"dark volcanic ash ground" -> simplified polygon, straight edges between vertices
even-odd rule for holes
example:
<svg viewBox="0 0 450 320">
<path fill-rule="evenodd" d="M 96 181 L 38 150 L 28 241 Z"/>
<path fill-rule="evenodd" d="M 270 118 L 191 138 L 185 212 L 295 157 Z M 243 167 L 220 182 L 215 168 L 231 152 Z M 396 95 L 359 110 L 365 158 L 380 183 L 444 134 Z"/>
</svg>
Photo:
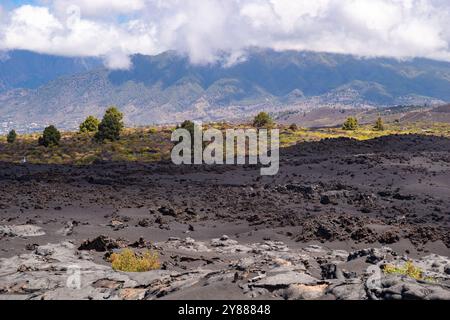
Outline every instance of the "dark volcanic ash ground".
<svg viewBox="0 0 450 320">
<path fill-rule="evenodd" d="M 100 163 L 85 167 L 0 164 L 0 298 L 57 299 L 65 298 L 88 299 L 215 299 L 450 299 L 450 228 L 450 140 L 444 137 L 406 136 L 390 136 L 363 142 L 346 139 L 329 140 L 300 144 L 281 151 L 279 175 L 261 178 L 259 168 L 252 166 L 176 166 L 169 163 L 143 164 Z M 128 246 L 158 250 L 162 261 L 162 270 L 139 274 L 114 272 L 105 258 L 109 252 Z M 433 282 L 416 281 L 405 277 L 380 275 L 374 282 L 373 273 L 385 264 L 403 265 L 410 258 Z M 78 265 L 82 271 L 82 288 L 75 290 L 66 287 L 68 265 Z M 82 246 L 85 240 L 96 240 L 95 246 Z"/>
</svg>

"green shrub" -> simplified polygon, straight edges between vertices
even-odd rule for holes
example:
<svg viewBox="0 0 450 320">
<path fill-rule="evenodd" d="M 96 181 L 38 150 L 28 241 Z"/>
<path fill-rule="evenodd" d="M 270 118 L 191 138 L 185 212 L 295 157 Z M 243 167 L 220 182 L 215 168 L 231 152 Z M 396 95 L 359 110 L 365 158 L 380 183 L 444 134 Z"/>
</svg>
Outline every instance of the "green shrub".
<svg viewBox="0 0 450 320">
<path fill-rule="evenodd" d="M 384 266 L 383 271 L 386 274 L 400 275 L 409 277 L 416 280 L 430 281 L 434 281 L 434 279 L 429 277 L 425 277 L 424 275 L 424 271 L 421 269 L 415 266 L 412 261 L 407 261 L 405 265 L 402 267 L 395 266 L 389 264 Z"/>
<path fill-rule="evenodd" d="M 375 130 L 380 131 L 384 131 L 385 129 L 383 121 L 381 117 L 379 117 L 376 122 L 374 128 Z"/>
<path fill-rule="evenodd" d="M 110 258 L 112 264 L 112 268 L 116 271 L 131 272 L 145 272 L 161 268 L 158 253 L 154 252 L 147 251 L 140 255 L 136 253 L 130 249 L 125 249 L 119 253 L 113 253 Z"/>
<path fill-rule="evenodd" d="M 290 130 L 296 132 L 294 131 L 298 131 L 298 126 L 294 123 L 290 125 L 289 128 Z"/>
<path fill-rule="evenodd" d="M 264 112 L 260 112 L 254 119 L 253 124 L 254 127 L 259 128 L 264 128 L 271 127 L 273 124 L 273 120 L 268 113 Z"/>
<path fill-rule="evenodd" d="M 185 120 L 179 127 L 183 129 L 186 129 L 191 135 L 193 138 L 194 132 L 195 125 L 194 122 L 193 122 L 189 120 Z"/>
<path fill-rule="evenodd" d="M 44 145 L 42 146 L 48 147 L 56 145 L 58 145 L 61 138 L 61 134 L 60 133 L 55 126 L 52 125 L 44 129 L 43 135 L 39 138 L 39 145 Z"/>
<path fill-rule="evenodd" d="M 15 130 L 12 130 L 8 133 L 7 138 L 7 142 L 11 144 L 15 142 L 17 138 L 17 132 L 16 134 Z"/>
<path fill-rule="evenodd" d="M 344 124 L 342 128 L 344 130 L 350 130 L 348 131 L 356 130 L 358 127 L 358 120 L 354 117 L 349 117 Z"/>
<path fill-rule="evenodd" d="M 98 131 L 98 129 L 100 122 L 98 119 L 93 116 L 88 116 L 82 124 L 81 122 L 80 129 L 79 127 L 81 133 L 96 132 Z"/>
<path fill-rule="evenodd" d="M 98 127 L 98 131 L 95 136 L 97 141 L 102 141 L 106 140 L 115 141 L 120 139 L 120 135 L 122 130 L 124 126 L 123 121 L 123 114 L 115 107 L 111 107 L 106 111 L 104 116 L 101 122 Z"/>
</svg>

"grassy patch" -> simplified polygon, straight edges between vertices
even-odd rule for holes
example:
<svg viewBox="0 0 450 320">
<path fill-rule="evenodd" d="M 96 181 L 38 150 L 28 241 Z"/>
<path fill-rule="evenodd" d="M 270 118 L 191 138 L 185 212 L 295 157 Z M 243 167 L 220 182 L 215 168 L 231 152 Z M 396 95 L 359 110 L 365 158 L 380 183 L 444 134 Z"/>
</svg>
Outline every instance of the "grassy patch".
<svg viewBox="0 0 450 320">
<path fill-rule="evenodd" d="M 282 147 L 292 145 L 300 142 L 319 141 L 324 139 L 343 138 L 350 138 L 362 141 L 364 140 L 368 140 L 390 135 L 404 135 L 408 134 L 429 135 L 444 137 L 450 137 L 450 124 L 442 123 L 409 123 L 407 124 L 393 123 L 391 124 L 385 124 L 385 130 L 382 131 L 374 129 L 373 125 L 361 125 L 355 130 L 344 130 L 340 128 L 301 129 L 297 130 L 284 130 L 280 130 L 280 142 Z"/>
<path fill-rule="evenodd" d="M 98 143 L 94 141 L 92 133 L 84 133 L 66 132 L 62 134 L 62 138 L 59 145 L 47 148 L 38 145 L 39 134 L 35 134 L 19 135 L 15 144 L 8 144 L 4 136 L 0 137 L 0 161 L 19 163 L 25 156 L 28 163 L 89 165 L 98 160 L 111 161 L 127 161 L 150 162 L 164 160 L 170 158 L 170 151 L 173 145 L 170 140 L 170 131 L 164 130 L 157 128 L 126 128 L 123 133 L 120 140 L 112 142 Z"/>
<path fill-rule="evenodd" d="M 153 270 L 159 269 L 160 267 L 159 255 L 155 252 L 146 251 L 142 254 L 135 253 L 132 249 L 125 249 L 119 253 L 113 253 L 110 258 L 111 263 L 112 267 L 115 271 L 132 272 L 145 272 Z"/>
<path fill-rule="evenodd" d="M 63 132 L 59 145 L 48 148 L 38 145 L 39 134 L 19 135 L 13 144 L 6 143 L 6 136 L 0 136 L 0 161 L 19 163 L 25 156 L 28 163 L 88 165 L 96 161 L 152 162 L 170 159 L 170 154 L 173 144 L 170 140 L 172 130 L 176 127 L 161 127 L 125 128 L 119 141 L 98 143 L 93 140 L 93 133 L 85 133 Z M 385 125 L 385 131 L 374 130 L 373 125 L 361 125 L 355 130 L 350 131 L 337 128 L 306 129 L 280 125 L 280 147 L 287 147 L 298 143 L 345 137 L 360 140 L 366 140 L 394 134 L 410 134 L 431 135 L 445 137 L 450 137 L 450 124 L 440 123 L 412 123 L 408 124 L 392 123 Z M 233 125 L 225 123 L 204 124 L 204 129 L 212 127 L 224 131 L 228 129 L 246 129 L 251 128 L 250 124 Z"/>
<path fill-rule="evenodd" d="M 404 266 L 400 267 L 392 265 L 386 265 L 382 271 L 386 274 L 401 275 L 409 277 L 416 280 L 430 281 L 434 281 L 434 279 L 428 277 L 424 277 L 424 273 L 423 270 L 415 266 L 412 261 L 407 261 Z"/>
</svg>

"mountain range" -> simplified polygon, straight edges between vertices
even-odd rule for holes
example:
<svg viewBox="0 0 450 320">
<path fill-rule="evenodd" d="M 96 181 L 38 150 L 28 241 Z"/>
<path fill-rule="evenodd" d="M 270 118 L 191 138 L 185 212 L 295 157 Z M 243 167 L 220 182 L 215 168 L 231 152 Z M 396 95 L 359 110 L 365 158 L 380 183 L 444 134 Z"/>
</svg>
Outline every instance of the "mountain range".
<svg viewBox="0 0 450 320">
<path fill-rule="evenodd" d="M 242 61 L 229 66 L 220 64 L 192 65 L 188 58 L 173 52 L 167 52 L 154 56 L 132 55 L 132 67 L 128 70 L 108 70 L 98 58 L 67 58 L 22 51 L 12 51 L 0 54 L 0 132 L 15 128 L 19 131 L 33 131 L 51 123 L 65 129 L 74 129 L 88 115 L 100 116 L 109 105 L 116 105 L 124 112 L 127 125 L 141 125 L 178 122 L 187 119 L 210 121 L 229 119 L 244 119 L 261 110 L 277 113 L 289 111 L 310 111 L 320 107 L 338 109 L 391 107 L 395 105 L 439 105 L 450 100 L 450 63 L 425 59 L 400 60 L 385 58 L 363 58 L 347 55 L 323 53 L 252 49 Z"/>
</svg>

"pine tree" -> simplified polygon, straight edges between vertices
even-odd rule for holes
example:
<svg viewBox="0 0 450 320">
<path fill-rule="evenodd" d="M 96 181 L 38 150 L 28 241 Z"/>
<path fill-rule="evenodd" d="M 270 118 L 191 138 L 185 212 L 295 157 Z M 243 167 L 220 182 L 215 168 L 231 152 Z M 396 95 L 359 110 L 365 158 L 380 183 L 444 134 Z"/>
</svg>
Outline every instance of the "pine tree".
<svg viewBox="0 0 450 320">
<path fill-rule="evenodd" d="M 354 117 L 349 117 L 344 124 L 342 128 L 344 130 L 354 131 L 355 130 L 358 128 L 358 120 Z"/>
<path fill-rule="evenodd" d="M 120 139 L 121 130 L 122 132 L 124 126 L 123 121 L 123 114 L 115 107 L 110 107 L 105 113 L 103 118 L 98 127 L 98 131 L 95 136 L 96 140 L 102 142 L 105 140 L 115 141 Z"/>
<path fill-rule="evenodd" d="M 55 126 L 51 125 L 51 126 L 45 128 L 42 137 L 39 138 L 39 145 L 41 145 L 47 147 L 58 145 L 61 138 L 61 134 L 57 129 Z"/>
<path fill-rule="evenodd" d="M 268 113 L 264 112 L 260 112 L 254 119 L 253 124 L 254 127 L 259 128 L 267 128 L 272 126 L 273 124 L 273 120 Z"/>
<path fill-rule="evenodd" d="M 383 121 L 381 117 L 379 117 L 376 122 L 374 128 L 375 130 L 380 131 L 384 131 L 385 129 Z"/>
<path fill-rule="evenodd" d="M 7 138 L 7 142 L 11 144 L 15 142 L 17 138 L 17 132 L 16 134 L 15 130 L 12 130 L 8 133 Z"/>
<path fill-rule="evenodd" d="M 80 131 L 81 133 L 96 132 L 98 131 L 98 127 L 100 123 L 100 121 L 96 118 L 93 116 L 88 116 L 83 123 L 80 124 Z"/>
</svg>

